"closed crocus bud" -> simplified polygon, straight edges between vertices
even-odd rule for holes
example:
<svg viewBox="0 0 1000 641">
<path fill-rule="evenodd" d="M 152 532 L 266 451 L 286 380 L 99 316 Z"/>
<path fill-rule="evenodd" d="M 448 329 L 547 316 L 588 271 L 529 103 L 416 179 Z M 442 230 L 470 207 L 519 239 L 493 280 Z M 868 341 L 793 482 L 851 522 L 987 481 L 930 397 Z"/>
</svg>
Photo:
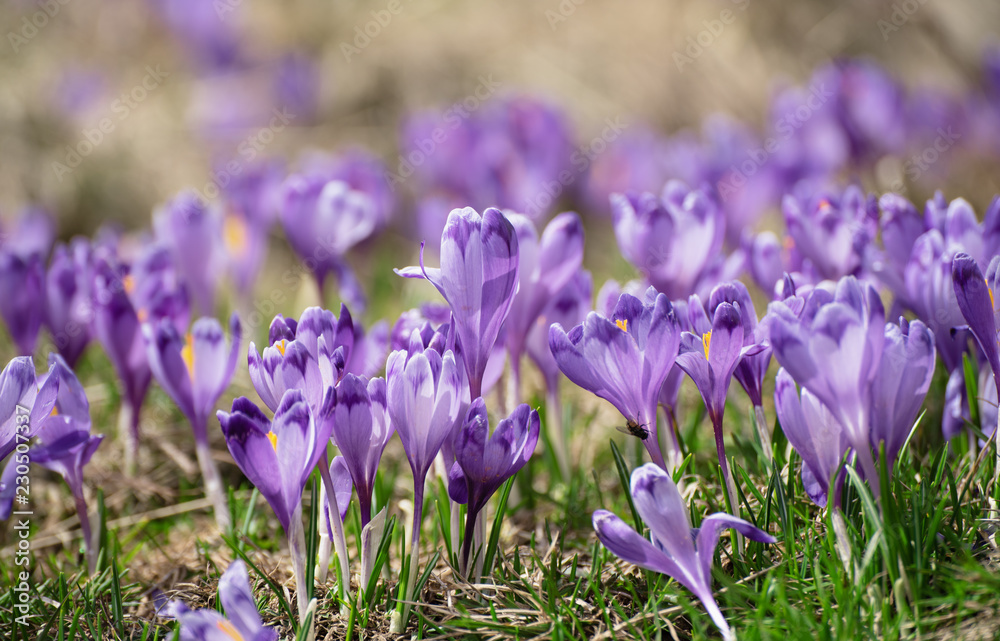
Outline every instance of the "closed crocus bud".
<svg viewBox="0 0 1000 641">
<path fill-rule="evenodd" d="M 464 351 L 463 358 L 470 384 L 470 397 L 481 396 L 487 365 L 516 292 L 519 274 L 519 246 L 514 227 L 497 208 L 486 209 L 481 217 L 473 208 L 452 210 L 441 238 L 441 268 L 429 268 L 424 265 L 422 242 L 420 266 L 395 270 L 397 274 L 409 278 L 426 278 L 436 287 L 451 307 L 458 337 Z"/>
<path fill-rule="evenodd" d="M 554 218 L 547 226 L 539 240 L 534 224 L 526 217 L 516 214 L 509 215 L 518 237 L 519 259 L 519 281 L 504 328 L 506 344 L 511 361 L 511 369 L 514 380 L 515 400 L 519 399 L 520 362 L 529 333 L 545 307 L 554 297 L 575 275 L 580 270 L 583 256 L 583 227 L 578 215 L 572 212 L 566 212 Z"/>
<path fill-rule="evenodd" d="M 449 473 L 449 493 L 455 502 L 468 504 L 466 531 L 462 551 L 462 566 L 467 569 L 471 550 L 476 518 L 494 493 L 526 464 L 534 452 L 539 437 L 540 421 L 538 413 L 526 404 L 519 405 L 510 416 L 500 422 L 491 434 L 484 400 L 480 397 L 473 401 L 455 443 L 456 466 Z"/>
<path fill-rule="evenodd" d="M 959 253 L 952 261 L 953 285 L 959 307 L 965 320 L 993 373 L 995 387 L 1000 397 L 1000 354 L 997 336 L 1000 314 L 996 305 L 997 296 L 1000 290 L 1000 255 L 993 258 L 984 277 L 975 259 L 966 253 Z"/>
<path fill-rule="evenodd" d="M 170 250 L 178 276 L 188 290 L 194 305 L 201 314 L 208 315 L 214 313 L 216 292 L 220 278 L 224 271 L 226 260 L 223 242 L 223 221 L 220 212 L 207 205 L 193 192 L 183 192 L 157 210 L 153 217 L 157 239 Z"/>
<path fill-rule="evenodd" d="M 57 348 L 69 366 L 73 367 L 91 339 L 94 312 L 92 298 L 93 260 L 90 244 L 86 239 L 77 238 L 68 246 L 60 245 L 55 248 L 46 279 L 46 322 Z"/>
<path fill-rule="evenodd" d="M 725 216 L 711 198 L 699 190 L 689 190 L 679 181 L 672 181 L 664 187 L 661 199 L 647 192 L 638 197 L 612 195 L 612 207 L 615 232 L 619 248 L 626 259 L 636 267 L 656 289 L 671 298 L 685 297 L 697 292 L 706 273 L 718 260 L 725 233 Z"/>
<path fill-rule="evenodd" d="M 0 313 L 20 354 L 28 356 L 33 354 L 41 326 L 45 316 L 45 269 L 43 256 L 37 253 L 22 256 L 10 251 L 0 251 Z"/>
<path fill-rule="evenodd" d="M 733 528 L 751 540 L 773 544 L 776 539 L 744 520 L 722 512 L 705 517 L 696 531 L 691 528 L 687 507 L 677 487 L 668 473 L 653 464 L 646 464 L 632 472 L 630 492 L 638 515 L 650 530 L 652 542 L 627 525 L 621 518 L 606 510 L 597 510 L 593 516 L 593 526 L 602 544 L 611 552 L 625 561 L 671 577 L 690 591 L 701 601 L 710 617 L 726 639 L 736 638 L 715 601 L 711 587 L 711 567 L 716 547 L 722 530 Z"/>
</svg>

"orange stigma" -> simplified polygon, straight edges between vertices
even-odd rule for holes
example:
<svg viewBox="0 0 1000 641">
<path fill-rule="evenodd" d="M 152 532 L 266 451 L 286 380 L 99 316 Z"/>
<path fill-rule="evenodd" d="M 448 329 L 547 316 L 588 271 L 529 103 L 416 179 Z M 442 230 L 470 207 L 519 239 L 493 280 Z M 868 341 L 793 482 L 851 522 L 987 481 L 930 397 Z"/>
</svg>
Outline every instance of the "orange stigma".
<svg viewBox="0 0 1000 641">
<path fill-rule="evenodd" d="M 187 333 L 185 339 L 185 345 L 181 351 L 181 356 L 187 368 L 191 381 L 194 382 L 195 370 L 195 360 L 193 340 L 191 333 Z"/>
<path fill-rule="evenodd" d="M 272 431 L 267 432 L 267 436 L 270 441 L 275 452 L 277 451 L 278 436 Z"/>
<path fill-rule="evenodd" d="M 704 351 L 706 359 L 707 361 L 709 357 L 709 352 L 711 336 L 712 332 L 710 331 L 703 334 L 702 338 Z"/>
<path fill-rule="evenodd" d="M 225 217 L 223 224 L 223 235 L 225 246 L 231 253 L 238 254 L 243 254 L 247 246 L 247 236 L 248 236 L 246 224 L 243 219 L 234 214 L 230 214 Z"/>
<path fill-rule="evenodd" d="M 234 641 L 245 641 L 244 637 L 239 632 L 231 622 L 226 620 L 222 620 L 217 622 L 218 629 Z"/>
<path fill-rule="evenodd" d="M 135 278 L 130 274 L 128 274 L 123 277 L 122 282 L 123 288 L 126 294 L 130 295 L 134 292 L 135 288 Z"/>
<path fill-rule="evenodd" d="M 989 285 L 989 284 L 988 280 L 984 279 L 986 283 L 991 302 L 991 306 L 995 311 L 996 307 L 994 297 L 992 290 Z"/>
<path fill-rule="evenodd" d="M 616 326 L 623 331 L 627 332 L 627 327 L 628 323 L 627 319 L 620 319 L 615 321 Z"/>
</svg>

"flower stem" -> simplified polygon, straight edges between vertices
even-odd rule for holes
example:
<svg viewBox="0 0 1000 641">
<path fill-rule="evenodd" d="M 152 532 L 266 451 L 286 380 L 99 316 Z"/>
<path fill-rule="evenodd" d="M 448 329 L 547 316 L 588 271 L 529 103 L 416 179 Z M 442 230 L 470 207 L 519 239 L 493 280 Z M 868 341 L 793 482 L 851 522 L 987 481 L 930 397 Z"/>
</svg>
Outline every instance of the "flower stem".
<svg viewBox="0 0 1000 641">
<path fill-rule="evenodd" d="M 290 552 L 292 557 L 300 625 L 304 624 L 309 601 L 305 570 L 306 558 L 306 551 L 305 536 L 302 521 L 302 508 L 300 502 L 293 513 L 289 531 L 287 535 Z"/>
<path fill-rule="evenodd" d="M 217 524 L 221 532 L 228 533 L 231 529 L 231 520 L 227 500 L 216 464 L 212 458 L 210 447 L 207 438 L 199 438 L 196 431 L 196 449 L 197 457 L 205 485 L 206 496 L 213 503 Z"/>
<path fill-rule="evenodd" d="M 554 454 L 563 479 L 567 484 L 570 479 L 571 470 L 570 469 L 567 436 L 563 421 L 561 400 L 558 393 L 558 387 L 554 384 L 548 391 L 547 407 L 549 422 L 548 427 Z"/>
<path fill-rule="evenodd" d="M 350 575 L 348 554 L 343 525 L 340 519 L 340 512 L 327 459 L 325 454 L 320 457 L 319 464 L 320 472 L 328 498 L 328 516 L 334 530 L 334 544 L 340 567 L 340 597 L 345 604 L 349 600 L 350 592 Z"/>
<path fill-rule="evenodd" d="M 406 582 L 405 591 L 400 593 L 399 604 L 396 611 L 391 619 L 390 632 L 397 634 L 403 633 L 407 627 L 411 606 L 410 602 L 414 600 L 414 590 L 418 571 L 420 535 L 423 506 L 424 485 L 427 472 L 420 474 L 415 474 L 414 497 L 414 507 L 412 529 L 410 540 L 410 559 Z"/>
<path fill-rule="evenodd" d="M 125 448 L 124 455 L 125 472 L 128 477 L 134 477 L 137 471 L 138 451 L 138 423 L 135 419 L 135 409 L 129 401 L 123 399 L 119 413 L 118 432 L 123 439 Z"/>
<path fill-rule="evenodd" d="M 755 422 L 762 449 L 769 465 L 773 462 L 773 449 L 769 427 L 766 420 L 763 407 L 759 405 L 754 405 L 754 412 Z"/>
<path fill-rule="evenodd" d="M 98 542 L 94 538 L 94 533 L 91 528 L 88 509 L 82 489 L 73 486 L 72 490 L 75 505 L 81 528 L 88 565 L 89 572 L 93 575 L 96 570 L 99 550 Z"/>
</svg>

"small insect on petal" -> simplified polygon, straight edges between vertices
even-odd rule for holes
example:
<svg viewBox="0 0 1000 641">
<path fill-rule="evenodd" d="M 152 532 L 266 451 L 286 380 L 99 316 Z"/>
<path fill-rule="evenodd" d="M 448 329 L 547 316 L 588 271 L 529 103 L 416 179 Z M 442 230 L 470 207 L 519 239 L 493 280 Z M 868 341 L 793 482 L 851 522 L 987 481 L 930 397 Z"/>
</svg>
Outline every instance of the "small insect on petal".
<svg viewBox="0 0 1000 641">
<path fill-rule="evenodd" d="M 628 331 L 627 328 L 628 323 L 627 319 L 619 319 L 615 321 L 616 326 L 623 331 Z"/>
<path fill-rule="evenodd" d="M 704 351 L 706 360 L 709 358 L 709 352 L 711 337 L 712 332 L 710 331 L 703 334 L 702 338 Z"/>
</svg>

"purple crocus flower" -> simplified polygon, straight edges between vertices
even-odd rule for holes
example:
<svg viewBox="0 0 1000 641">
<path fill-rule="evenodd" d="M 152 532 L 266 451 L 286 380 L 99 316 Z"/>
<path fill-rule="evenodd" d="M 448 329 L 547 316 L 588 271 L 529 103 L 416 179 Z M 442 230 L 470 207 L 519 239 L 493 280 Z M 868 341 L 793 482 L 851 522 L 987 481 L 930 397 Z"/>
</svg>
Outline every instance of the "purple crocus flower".
<svg viewBox="0 0 1000 641">
<path fill-rule="evenodd" d="M 481 397 L 472 402 L 455 444 L 456 463 L 449 472 L 449 494 L 456 503 L 467 504 L 466 525 L 461 558 L 461 571 L 467 576 L 476 518 L 491 497 L 508 479 L 513 477 L 528 461 L 534 452 L 539 437 L 540 421 L 538 413 L 526 404 L 519 405 L 508 418 L 502 420 L 491 434 L 485 402 Z"/>
<path fill-rule="evenodd" d="M 45 318 L 45 261 L 51 245 L 53 234 L 53 224 L 48 214 L 38 208 L 30 208 L 18 218 L 16 225 L 10 232 L 0 234 L 0 312 L 20 355 L 29 356 L 33 354 L 41 326 Z"/>
<path fill-rule="evenodd" d="M 958 253 L 952 262 L 954 289 L 960 310 L 993 373 L 995 387 L 1000 398 L 1000 357 L 997 334 L 999 312 L 996 305 L 996 299 L 1000 277 L 1000 256 L 994 256 L 989 265 L 985 278 L 974 258 L 965 253 Z"/>
<path fill-rule="evenodd" d="M 71 369 L 59 355 L 51 354 L 47 379 L 54 379 L 59 391 L 51 415 L 42 420 L 36 435 L 36 441 L 29 453 L 31 462 L 40 465 L 61 475 L 71 490 L 81 527 L 90 571 L 93 572 L 96 568 L 99 545 L 91 528 L 87 506 L 84 495 L 83 470 L 104 439 L 104 435 L 92 435 L 88 401 L 82 386 Z"/>
<path fill-rule="evenodd" d="M 555 324 L 549 330 L 549 346 L 561 371 L 574 383 L 611 402 L 626 419 L 630 428 L 647 431 L 643 442 L 654 462 L 666 469 L 667 463 L 660 449 L 656 418 L 657 399 L 661 387 L 677 356 L 681 331 L 672 306 L 664 294 L 656 295 L 653 303 L 647 304 L 628 294 L 621 294 L 613 316 L 607 318 L 595 312 L 589 313 L 583 324 L 575 327 L 567 334 L 561 325 Z M 669 457 L 671 466 L 679 462 L 679 445 L 673 440 Z"/>
<path fill-rule="evenodd" d="M 237 315 L 233 314 L 230 320 L 230 347 L 226 348 L 224 331 L 215 318 L 202 318 L 195 322 L 190 333 L 182 338 L 169 320 L 163 320 L 155 325 L 148 324 L 143 326 L 150 369 L 160 384 L 177 404 L 188 419 L 194 432 L 197 454 L 206 488 L 206 494 L 214 501 L 217 523 L 224 533 L 230 528 L 229 512 L 222 483 L 211 455 L 207 429 L 208 418 L 218 399 L 228 386 L 235 370 L 242 330 Z"/>
<path fill-rule="evenodd" d="M 705 289 L 705 278 L 710 268 L 718 261 L 725 234 L 725 216 L 714 201 L 701 190 L 689 190 L 679 181 L 671 181 L 664 187 L 661 199 L 647 192 L 639 196 L 612 195 L 612 208 L 616 238 L 623 255 L 658 290 L 672 299 L 684 297 Z"/>
<path fill-rule="evenodd" d="M 518 236 L 519 281 L 504 328 L 506 344 L 511 364 L 512 406 L 520 402 L 520 361 L 525 348 L 529 333 L 545 307 L 563 286 L 567 284 L 581 268 L 583 254 L 583 227 L 578 215 L 573 212 L 564 212 L 553 219 L 546 227 L 539 239 L 534 225 L 529 218 L 516 214 L 508 216 Z"/>
<path fill-rule="evenodd" d="M 327 172 L 307 174 L 291 174 L 284 183 L 280 220 L 291 247 L 312 271 L 322 295 L 327 277 L 332 273 L 337 275 L 342 297 L 356 310 L 364 310 L 365 302 L 364 293 L 345 257 L 348 250 L 371 236 L 383 226 L 387 217 L 377 198 L 381 192 L 373 193 L 352 185 L 343 179 L 333 177 Z"/>
<path fill-rule="evenodd" d="M 232 277 L 239 292 L 245 297 L 250 295 L 260 269 L 266 257 L 269 232 L 277 216 L 281 182 L 284 176 L 284 166 L 279 162 L 262 162 L 250 166 L 231 178 L 223 188 L 225 201 L 225 214 L 222 225 L 222 237 L 229 263 Z"/>
<path fill-rule="evenodd" d="M 397 630 L 405 629 L 410 608 L 403 601 L 412 598 L 416 579 L 426 474 L 442 445 L 452 432 L 457 419 L 464 390 L 455 355 L 450 349 L 442 353 L 431 347 L 425 348 L 419 340 L 411 340 L 408 351 L 399 350 L 390 354 L 387 365 L 387 403 L 390 420 L 399 435 L 413 475 L 414 483 L 414 511 L 410 553 L 411 559 L 406 588 L 391 627 Z"/>
<path fill-rule="evenodd" d="M 713 426 L 718 457 L 732 505 L 737 506 L 735 488 L 729 471 L 724 442 L 723 422 L 726 397 L 734 372 L 744 356 L 760 352 L 761 347 L 751 342 L 750 346 L 744 346 L 744 323 L 738 303 L 721 302 L 716 306 L 711 322 L 698 296 L 692 296 L 689 300 L 689 315 L 694 332 L 684 332 L 681 337 L 680 352 L 676 360 L 677 364 L 693 381 L 701 394 Z"/>
<path fill-rule="evenodd" d="M 901 318 L 898 325 L 889 323 L 885 327 L 885 342 L 878 370 L 872 384 L 870 403 L 871 444 L 877 453 L 883 443 L 889 469 L 893 466 L 901 448 L 912 429 L 932 380 L 935 364 L 935 344 L 934 337 L 928 326 L 918 320 L 909 322 Z"/>
<path fill-rule="evenodd" d="M 421 243 L 420 266 L 397 269 L 395 273 L 408 278 L 426 278 L 435 286 L 452 308 L 458 337 L 464 351 L 463 358 L 469 380 L 471 398 L 481 397 L 487 364 L 513 301 L 519 277 L 519 249 L 518 238 L 513 226 L 498 209 L 488 208 L 481 217 L 473 208 L 452 210 L 442 235 L 440 252 L 441 268 L 428 268 L 423 264 L 424 243 Z"/>
<path fill-rule="evenodd" d="M 435 303 L 424 303 L 418 307 L 403 312 L 394 324 L 390 333 L 389 346 L 392 351 L 407 348 L 412 331 L 416 329 L 423 332 L 425 327 L 427 332 L 433 332 L 433 326 L 438 326 L 449 323 L 451 316 L 451 310 L 447 304 Z"/>
<path fill-rule="evenodd" d="M 859 188 L 851 185 L 841 195 L 827 194 L 816 195 L 804 202 L 793 195 L 785 196 L 782 207 L 789 235 L 794 241 L 796 251 L 815 269 L 821 278 L 835 280 L 847 275 L 858 275 L 862 267 L 865 252 L 876 233 L 878 216 L 877 202 L 874 196 L 866 198 Z"/>
<path fill-rule="evenodd" d="M 92 298 L 93 261 L 90 243 L 86 239 L 76 238 L 69 246 L 59 245 L 55 248 L 46 279 L 46 322 L 57 348 L 70 367 L 73 368 L 92 337 L 92 323 L 94 312 Z"/>
<path fill-rule="evenodd" d="M 878 372 L 885 339 L 884 329 L 885 321 L 884 309 L 875 289 L 868 283 L 863 284 L 853 277 L 846 277 L 839 282 L 834 295 L 820 289 L 814 290 L 806 301 L 801 315 L 796 316 L 775 306 L 769 324 L 770 338 L 776 360 L 803 388 L 807 389 L 832 411 L 843 427 L 848 442 L 857 454 L 862 470 L 878 496 L 878 481 L 870 446 L 871 425 L 868 399 L 873 381 Z"/>
<path fill-rule="evenodd" d="M 767 543 L 777 542 L 775 538 L 744 520 L 724 513 L 718 513 L 705 517 L 697 530 L 691 528 L 687 507 L 669 473 L 652 464 L 646 464 L 633 471 L 631 478 L 631 493 L 638 515 L 650 529 L 652 541 L 646 539 L 616 515 L 606 510 L 597 510 L 593 516 L 593 525 L 602 544 L 618 557 L 640 567 L 670 576 L 693 593 L 702 603 L 725 639 L 736 639 L 713 597 L 711 586 L 711 568 L 716 546 L 723 529 L 733 528 L 751 540 Z"/>
<path fill-rule="evenodd" d="M 205 204 L 194 191 L 185 191 L 154 212 L 153 221 L 157 239 L 170 249 L 177 274 L 188 290 L 195 308 L 203 315 L 212 315 L 215 310 L 215 297 L 220 277 L 224 272 L 226 257 L 223 249 L 222 218 L 219 212 Z"/>
<path fill-rule="evenodd" d="M 272 421 L 253 403 L 244 397 L 235 398 L 231 414 L 221 410 L 217 413 L 229 450 L 238 466 L 272 507 L 287 536 L 295 570 L 300 618 L 305 616 L 307 605 L 305 579 L 305 548 L 301 500 L 307 481 L 321 459 L 325 457 L 332 426 L 331 418 L 336 401 L 333 389 L 328 390 L 324 404 L 318 415 L 314 414 L 301 390 L 293 389 L 285 392 Z"/>
<path fill-rule="evenodd" d="M 384 449 L 395 430 L 389 419 L 387 411 L 387 392 L 385 379 L 375 378 L 369 381 L 348 372 L 337 386 L 337 405 L 334 416 L 333 437 L 344 459 L 358 494 L 362 528 L 371 520 L 372 497 L 377 469 Z"/>
<path fill-rule="evenodd" d="M 278 631 L 272 627 L 264 626 L 251 590 L 247 568 L 242 560 L 235 560 L 220 578 L 218 589 L 220 600 L 225 611 L 225 616 L 210 607 L 192 611 L 182 602 L 174 601 L 169 604 L 167 612 L 180 623 L 180 641 L 228 641 L 232 640 L 255 641 L 278 641 Z"/>
</svg>

